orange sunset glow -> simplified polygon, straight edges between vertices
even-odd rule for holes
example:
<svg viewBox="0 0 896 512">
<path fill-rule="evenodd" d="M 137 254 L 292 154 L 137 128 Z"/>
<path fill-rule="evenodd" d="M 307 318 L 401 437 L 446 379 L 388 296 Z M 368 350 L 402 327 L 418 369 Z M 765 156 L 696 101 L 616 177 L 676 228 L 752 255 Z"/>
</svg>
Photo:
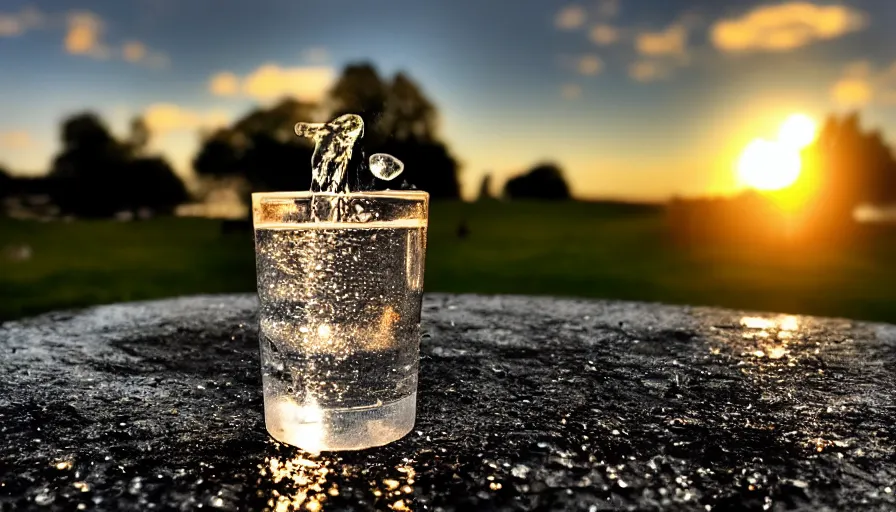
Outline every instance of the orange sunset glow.
<svg viewBox="0 0 896 512">
<path fill-rule="evenodd" d="M 755 139 L 744 150 L 739 159 L 737 168 L 739 182 L 743 186 L 761 191 L 778 191 L 793 185 L 799 179 L 802 168 L 801 150 L 813 142 L 817 132 L 817 123 L 807 115 L 795 114 L 786 119 L 781 125 L 776 140 L 771 141 L 761 138 Z"/>
</svg>

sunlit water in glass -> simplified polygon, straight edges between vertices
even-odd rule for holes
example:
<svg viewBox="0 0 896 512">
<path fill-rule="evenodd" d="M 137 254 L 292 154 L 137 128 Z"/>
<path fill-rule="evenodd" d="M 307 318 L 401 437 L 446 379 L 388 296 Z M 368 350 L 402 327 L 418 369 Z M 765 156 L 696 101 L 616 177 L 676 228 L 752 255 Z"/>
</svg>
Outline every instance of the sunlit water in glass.
<svg viewBox="0 0 896 512">
<path fill-rule="evenodd" d="M 409 220 L 388 222 L 256 225 L 257 278 L 260 303 L 260 337 L 266 423 L 269 431 L 276 439 L 311 451 L 356 449 L 385 444 L 404 436 L 413 426 L 415 411 L 423 269 L 426 233 L 425 221 Z"/>
</svg>

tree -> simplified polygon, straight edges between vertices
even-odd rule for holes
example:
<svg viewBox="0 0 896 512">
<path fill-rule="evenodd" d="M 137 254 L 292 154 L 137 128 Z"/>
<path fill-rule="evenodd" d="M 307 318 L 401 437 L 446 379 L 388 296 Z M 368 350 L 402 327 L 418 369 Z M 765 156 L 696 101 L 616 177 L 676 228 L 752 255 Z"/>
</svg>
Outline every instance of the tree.
<svg viewBox="0 0 896 512">
<path fill-rule="evenodd" d="M 296 136 L 293 129 L 295 123 L 315 118 L 317 109 L 315 105 L 287 99 L 269 108 L 256 109 L 237 121 L 230 127 L 219 130 L 206 136 L 193 162 L 194 170 L 202 177 L 209 179 L 219 179 L 241 177 L 256 191 L 285 190 L 307 190 L 311 182 L 311 159 L 313 152 L 312 142 Z"/>
<path fill-rule="evenodd" d="M 460 195 L 460 188 L 457 176 L 457 162 L 444 143 L 438 142 L 421 142 L 412 140 L 404 141 L 392 140 L 381 146 L 378 150 L 392 155 L 404 162 L 404 171 L 396 180 L 406 182 L 421 190 L 427 191 L 433 199 L 457 199 Z M 376 188 L 395 188 L 395 183 L 376 180 Z"/>
<path fill-rule="evenodd" d="M 110 216 L 120 211 L 147 208 L 163 211 L 168 211 L 187 198 L 185 187 L 167 163 L 159 158 L 144 158 L 137 155 L 146 144 L 139 132 L 143 121 L 135 121 L 131 140 L 117 141 L 102 120 L 94 113 L 81 113 L 66 119 L 61 126 L 62 151 L 55 157 L 49 177 L 53 182 L 53 199 L 63 213 L 81 216 L 99 217 Z"/>
<path fill-rule="evenodd" d="M 145 121 L 142 117 L 136 117 L 131 121 L 129 138 L 126 142 L 132 155 L 141 155 L 145 152 L 151 137 L 150 131 Z"/>
<path fill-rule="evenodd" d="M 348 65 L 329 93 L 327 103 L 329 110 L 323 117 L 319 106 L 287 99 L 270 108 L 258 108 L 228 127 L 206 135 L 193 163 L 194 168 L 201 177 L 214 180 L 236 177 L 243 178 L 252 190 L 309 190 L 311 182 L 312 141 L 297 137 L 292 129 L 296 122 L 331 120 L 345 113 L 359 114 L 365 122 L 364 134 L 355 149 L 346 177 L 351 189 L 394 188 L 404 181 L 431 194 L 433 198 L 459 198 L 458 164 L 445 144 L 438 140 L 436 132 L 437 114 L 435 108 L 422 91 L 410 78 L 399 72 L 391 81 L 384 81 L 372 65 L 363 63 Z M 405 162 L 405 171 L 396 183 L 376 180 L 366 168 L 366 157 L 377 152 L 389 153 Z"/>
<path fill-rule="evenodd" d="M 479 191 L 477 197 L 477 201 L 485 201 L 490 200 L 495 198 L 492 196 L 491 187 L 492 177 L 491 173 L 486 173 L 483 177 L 479 187 Z"/>
<path fill-rule="evenodd" d="M 438 139 L 436 132 L 437 114 L 435 107 L 415 82 L 403 73 L 399 73 L 388 83 L 381 79 L 375 68 L 369 64 L 355 64 L 347 67 L 330 93 L 330 102 L 333 106 L 330 118 L 346 113 L 358 113 L 365 122 L 365 132 L 361 142 L 362 150 L 357 152 L 352 163 L 353 168 L 348 174 L 349 183 L 366 184 L 369 180 L 363 176 L 365 155 L 380 152 L 389 153 L 405 163 L 405 170 L 399 179 L 427 192 L 435 199 L 454 199 L 459 197 L 458 164 L 446 145 Z M 394 188 L 396 184 L 373 179 L 373 186 L 377 188 Z"/>
<path fill-rule="evenodd" d="M 389 87 L 382 122 L 382 129 L 392 138 L 403 141 L 408 140 L 427 142 L 435 140 L 437 116 L 435 107 L 412 80 L 403 73 L 397 73 Z"/>
<path fill-rule="evenodd" d="M 829 216 L 848 220 L 856 207 L 862 204 L 883 205 L 896 201 L 896 160 L 879 131 L 865 132 L 861 127 L 859 116 L 854 113 L 841 118 L 832 115 L 825 122 L 816 142 L 805 151 L 806 169 L 808 174 L 815 173 L 818 186 L 816 201 L 816 210 Z"/>
<path fill-rule="evenodd" d="M 13 183 L 13 179 L 5 169 L 4 167 L 0 166 L 0 198 L 10 195 L 11 191 L 10 189 Z"/>
<path fill-rule="evenodd" d="M 374 146 L 383 142 L 387 136 L 380 124 L 384 113 L 389 89 L 382 79 L 374 66 L 368 63 L 356 63 L 347 66 L 329 93 L 330 114 L 328 118 L 332 119 L 344 114 L 351 113 L 361 116 L 364 122 L 365 128 L 364 141 L 369 146 Z"/>
<path fill-rule="evenodd" d="M 546 163 L 537 166 L 525 174 L 512 178 L 505 184 L 504 195 L 510 199 L 538 199 L 561 200 L 570 198 L 570 191 L 561 170 L 556 164 Z"/>
<path fill-rule="evenodd" d="M 149 208 L 160 213 L 172 213 L 176 207 L 189 199 L 189 195 L 183 183 L 166 160 L 159 157 L 136 158 L 129 162 L 125 170 L 130 191 L 127 195 L 128 210 L 137 210 L 143 208 Z"/>
</svg>

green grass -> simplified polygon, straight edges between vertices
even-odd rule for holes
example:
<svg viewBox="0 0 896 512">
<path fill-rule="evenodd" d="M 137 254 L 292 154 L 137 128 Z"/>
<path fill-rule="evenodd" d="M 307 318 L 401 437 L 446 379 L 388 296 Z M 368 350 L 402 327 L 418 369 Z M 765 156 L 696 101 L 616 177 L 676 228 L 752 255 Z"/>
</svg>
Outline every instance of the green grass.
<svg viewBox="0 0 896 512">
<path fill-rule="evenodd" d="M 436 203 L 432 205 L 425 286 L 428 291 L 540 294 L 638 300 L 707 305 L 896 322 L 896 240 L 881 240 L 876 247 L 820 251 L 804 249 L 780 250 L 703 246 L 683 249 L 665 242 L 662 213 L 657 210 L 582 203 L 541 204 L 529 203 L 499 204 Z M 251 233 L 221 234 L 218 221 L 191 219 L 160 219 L 144 222 L 81 221 L 70 223 L 43 223 L 0 220 L 0 245 L 29 243 L 34 257 L 21 263 L 0 259 L 0 319 L 10 319 L 51 310 L 95 304 L 189 294 L 254 291 L 254 258 Z M 464 240 L 456 237 L 457 225 L 465 218 L 471 234 Z"/>
</svg>

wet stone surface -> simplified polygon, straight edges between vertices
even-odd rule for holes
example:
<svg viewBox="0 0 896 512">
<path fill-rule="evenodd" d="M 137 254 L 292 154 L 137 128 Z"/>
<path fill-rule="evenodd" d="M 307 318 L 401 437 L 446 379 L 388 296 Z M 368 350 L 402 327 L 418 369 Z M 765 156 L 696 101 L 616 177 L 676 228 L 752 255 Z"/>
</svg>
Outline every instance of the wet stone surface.
<svg viewBox="0 0 896 512">
<path fill-rule="evenodd" d="M 271 441 L 264 430 L 253 299 L 249 296 L 199 297 L 99 307 L 80 312 L 53 314 L 0 326 L 0 509 L 116 510 L 121 509 L 327 510 L 352 509 L 432 510 L 525 509 L 631 510 L 889 510 L 896 507 L 896 391 L 896 327 L 845 321 L 627 303 L 536 298 L 431 295 L 426 298 L 417 425 L 409 436 L 387 447 L 351 453 L 310 455 Z"/>
</svg>

